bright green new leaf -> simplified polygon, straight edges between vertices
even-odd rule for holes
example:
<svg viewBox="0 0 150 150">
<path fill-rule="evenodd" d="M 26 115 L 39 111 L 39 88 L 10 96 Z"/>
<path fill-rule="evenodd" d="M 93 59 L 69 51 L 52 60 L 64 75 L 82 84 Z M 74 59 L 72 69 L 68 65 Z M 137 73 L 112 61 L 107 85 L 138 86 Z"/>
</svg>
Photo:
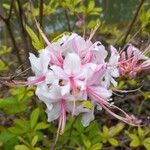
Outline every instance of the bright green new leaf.
<svg viewBox="0 0 150 150">
<path fill-rule="evenodd" d="M 93 105 L 93 103 L 89 101 L 84 101 L 82 104 L 84 108 L 91 109 L 92 109 Z"/>
<path fill-rule="evenodd" d="M 34 136 L 33 141 L 32 139 L 31 145 L 34 147 L 36 144 L 38 140 L 38 136 L 36 136 L 38 135 Z"/>
<path fill-rule="evenodd" d="M 119 134 L 120 130 L 121 132 L 124 127 L 124 124 L 123 123 L 119 123 L 115 126 L 110 128 L 109 131 L 109 135 L 112 137 L 118 134 Z"/>
<path fill-rule="evenodd" d="M 39 110 L 40 112 L 39 108 L 36 108 L 32 113 L 30 117 L 30 126 L 32 130 L 35 126 L 38 120 L 39 116 Z"/>
<path fill-rule="evenodd" d="M 39 130 L 48 128 L 49 126 L 49 125 L 43 122 L 41 122 L 37 124 L 35 128 L 35 130 Z"/>
<path fill-rule="evenodd" d="M 29 148 L 25 145 L 16 145 L 15 148 L 15 150 L 32 150 Z"/>
<path fill-rule="evenodd" d="M 8 69 L 8 68 L 2 60 L 0 58 L 0 71 L 4 71 Z"/>
<path fill-rule="evenodd" d="M 38 38 L 38 37 L 32 29 L 28 26 L 26 26 L 26 29 L 32 41 L 32 43 L 35 49 L 40 50 L 44 48 L 44 44 L 42 40 L 40 39 L 42 38 Z"/>
<path fill-rule="evenodd" d="M 118 146 L 119 144 L 117 140 L 113 138 L 109 138 L 108 140 L 111 145 L 114 146 Z"/>
<path fill-rule="evenodd" d="M 147 150 L 150 150 L 150 138 L 146 138 L 143 142 L 144 143 L 142 143 Z"/>
<path fill-rule="evenodd" d="M 10 10 L 10 5 L 6 3 L 4 3 L 2 4 L 5 9 Z"/>
<path fill-rule="evenodd" d="M 102 148 L 102 144 L 101 143 L 97 143 L 93 145 L 92 146 L 90 149 L 91 150 L 101 150 Z"/>
<path fill-rule="evenodd" d="M 17 135 L 21 135 L 21 134 L 25 133 L 25 131 L 18 127 L 11 127 L 7 129 L 12 133 Z"/>
<path fill-rule="evenodd" d="M 81 134 L 81 136 L 83 143 L 84 144 L 86 148 L 90 148 L 91 147 L 91 143 L 87 136 L 86 136 L 83 134 Z"/>
</svg>

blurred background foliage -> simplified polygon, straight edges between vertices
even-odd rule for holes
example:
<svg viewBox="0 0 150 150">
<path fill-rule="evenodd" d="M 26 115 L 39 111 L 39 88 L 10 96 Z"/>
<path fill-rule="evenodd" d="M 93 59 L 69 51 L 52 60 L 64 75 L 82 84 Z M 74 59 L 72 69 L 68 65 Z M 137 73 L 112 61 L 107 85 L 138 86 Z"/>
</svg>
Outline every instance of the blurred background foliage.
<svg viewBox="0 0 150 150">
<path fill-rule="evenodd" d="M 91 30 L 98 24 L 100 25 L 92 41 L 100 40 L 106 47 L 111 44 L 115 46 L 119 49 L 123 48 L 125 43 L 130 42 L 142 50 L 148 47 L 150 39 L 150 4 L 148 0 L 32 0 L 32 4 L 27 0 L 1 0 L 0 3 L 0 81 L 7 81 L 12 79 L 25 80 L 31 72 L 29 66 L 28 56 L 30 51 L 37 54 L 37 50 L 44 48 L 45 44 L 38 31 L 35 23 L 34 16 L 35 16 L 44 32 L 50 41 L 58 39 L 62 33 L 67 34 L 70 32 L 75 32 L 88 38 Z M 98 150 L 102 149 L 107 150 L 129 150 L 134 149 L 141 150 L 145 149 L 150 150 L 150 117 L 150 108 L 149 104 L 150 96 L 150 77 L 149 73 L 142 73 L 135 79 L 122 78 L 118 80 L 118 89 L 135 89 L 141 86 L 143 87 L 132 93 L 119 93 L 114 93 L 114 103 L 129 113 L 138 116 L 143 122 L 144 126 L 138 127 L 133 127 L 123 124 L 103 111 L 99 112 L 95 112 L 96 116 L 95 120 L 86 128 L 83 127 L 80 122 L 80 116 L 74 119 L 70 116 L 67 121 L 66 129 L 64 134 L 59 136 L 58 143 L 54 145 L 57 129 L 57 121 L 52 123 L 48 123 L 46 115 L 44 111 L 45 107 L 34 95 L 34 87 L 13 87 L 11 88 L 6 85 L 0 84 L 0 150 L 47 150 L 51 149 L 62 150 Z"/>
</svg>

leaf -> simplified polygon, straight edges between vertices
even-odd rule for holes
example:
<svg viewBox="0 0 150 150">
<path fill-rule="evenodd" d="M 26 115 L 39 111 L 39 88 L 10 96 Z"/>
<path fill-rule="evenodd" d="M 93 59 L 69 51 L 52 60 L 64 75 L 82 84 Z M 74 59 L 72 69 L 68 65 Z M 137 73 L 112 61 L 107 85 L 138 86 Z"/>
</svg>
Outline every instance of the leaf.
<svg viewBox="0 0 150 150">
<path fill-rule="evenodd" d="M 69 35 L 71 33 L 67 32 L 62 32 L 64 33 L 60 34 L 53 39 L 52 42 L 52 43 L 56 42 L 65 35 Z"/>
<path fill-rule="evenodd" d="M 35 150 L 41 150 L 41 148 L 37 147 L 35 148 L 33 149 Z"/>
<path fill-rule="evenodd" d="M 117 140 L 113 138 L 109 138 L 108 140 L 111 145 L 114 146 L 118 146 L 119 144 Z"/>
<path fill-rule="evenodd" d="M 106 138 L 108 135 L 108 130 L 107 126 L 104 125 L 103 128 L 103 134 Z"/>
<path fill-rule="evenodd" d="M 119 134 L 120 131 L 124 128 L 124 124 L 123 123 L 119 123 L 115 126 L 110 128 L 109 131 L 109 136 L 113 137 L 114 136 L 118 134 Z"/>
<path fill-rule="evenodd" d="M 0 142 L 5 143 L 15 137 L 17 136 L 7 131 L 3 131 L 2 133 L 1 131 L 0 138 Z"/>
<path fill-rule="evenodd" d="M 101 150 L 102 148 L 102 143 L 97 143 L 93 145 L 92 146 L 90 149 L 91 150 Z"/>
<path fill-rule="evenodd" d="M 144 129 L 143 131 L 141 127 L 138 127 L 138 133 L 139 137 L 143 138 L 145 136 L 144 131 Z"/>
<path fill-rule="evenodd" d="M 138 137 L 136 134 L 130 133 L 127 131 L 125 132 L 130 138 L 130 139 L 134 140 L 132 139 L 137 139 Z"/>
<path fill-rule="evenodd" d="M 6 3 L 4 3 L 2 4 L 5 9 L 10 10 L 10 5 Z"/>
<path fill-rule="evenodd" d="M 15 148 L 15 150 L 32 150 L 30 149 L 25 145 L 16 145 Z"/>
<path fill-rule="evenodd" d="M 39 40 L 42 38 L 39 39 L 37 35 L 35 33 L 30 27 L 26 25 L 26 29 L 32 41 L 32 45 L 33 45 L 35 49 L 39 50 L 44 48 L 44 44 L 43 41 Z"/>
<path fill-rule="evenodd" d="M 146 138 L 143 142 L 144 143 L 142 143 L 147 150 L 150 150 L 150 138 Z"/>
<path fill-rule="evenodd" d="M 49 126 L 49 125 L 43 122 L 41 122 L 37 124 L 35 128 L 35 130 L 39 130 L 48 128 Z"/>
<path fill-rule="evenodd" d="M 11 127 L 7 129 L 12 133 L 17 135 L 21 135 L 21 134 L 25 133 L 25 131 L 18 127 Z"/>
<path fill-rule="evenodd" d="M 82 104 L 84 108 L 91 109 L 93 108 L 93 103 L 89 101 L 84 101 Z"/>
<path fill-rule="evenodd" d="M 39 108 L 36 108 L 32 113 L 30 117 L 30 126 L 32 130 L 35 126 L 38 120 L 39 116 Z"/>
<path fill-rule="evenodd" d="M 83 134 L 81 134 L 81 136 L 83 143 L 86 147 L 86 148 L 90 148 L 91 147 L 91 143 L 89 139 L 87 138 L 88 137 Z"/>
<path fill-rule="evenodd" d="M 4 71 L 8 69 L 8 68 L 2 60 L 0 58 L 0 71 Z"/>
<path fill-rule="evenodd" d="M 16 119 L 15 121 L 15 125 L 19 127 L 21 129 L 26 132 L 29 130 L 29 121 L 28 121 L 21 119 Z"/>
<path fill-rule="evenodd" d="M 137 138 L 139 137 L 135 138 L 131 141 L 130 146 L 133 147 L 137 147 L 141 145 L 139 138 Z"/>
<path fill-rule="evenodd" d="M 34 147 L 38 140 L 38 136 L 36 136 L 38 135 L 34 136 L 33 141 L 32 139 L 31 145 Z"/>
<path fill-rule="evenodd" d="M 8 107 L 8 106 L 13 104 L 17 104 L 17 101 L 15 97 L 9 97 L 1 99 L 0 100 L 0 108 L 2 109 Z"/>
<path fill-rule="evenodd" d="M 29 148 L 30 146 L 30 144 L 20 136 L 18 138 L 20 141 L 21 142 L 28 146 Z"/>
</svg>

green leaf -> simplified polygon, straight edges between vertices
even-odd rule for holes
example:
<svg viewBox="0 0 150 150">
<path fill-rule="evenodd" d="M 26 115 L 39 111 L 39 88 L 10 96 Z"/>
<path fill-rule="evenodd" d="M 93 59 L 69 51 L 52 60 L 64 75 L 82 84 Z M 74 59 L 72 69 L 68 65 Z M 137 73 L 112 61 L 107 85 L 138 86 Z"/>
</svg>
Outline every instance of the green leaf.
<svg viewBox="0 0 150 150">
<path fill-rule="evenodd" d="M 17 104 L 17 101 L 15 97 L 9 97 L 1 99 L 0 100 L 0 108 L 2 109 L 8 107 L 8 106 L 13 104 Z"/>
<path fill-rule="evenodd" d="M 49 126 L 49 125 L 43 122 L 41 122 L 37 124 L 35 128 L 35 130 L 39 130 L 48 128 Z"/>
<path fill-rule="evenodd" d="M 92 146 L 90 149 L 91 150 L 101 150 L 102 148 L 102 143 L 97 143 L 93 145 Z"/>
<path fill-rule="evenodd" d="M 113 138 L 109 138 L 108 140 L 111 145 L 114 146 L 118 146 L 119 144 L 117 140 Z"/>
<path fill-rule="evenodd" d="M 143 131 L 141 127 L 138 127 L 138 133 L 139 137 L 143 138 L 145 136 L 144 131 L 144 129 Z"/>
<path fill-rule="evenodd" d="M 34 136 L 33 141 L 32 139 L 31 145 L 34 147 L 36 144 L 38 140 L 38 136 L 36 136 L 38 135 Z"/>
<path fill-rule="evenodd" d="M 25 145 L 16 145 L 15 148 L 15 150 L 32 150 L 29 148 Z"/>
<path fill-rule="evenodd" d="M 4 71 L 8 69 L 8 68 L 2 60 L 0 58 L 0 71 Z"/>
<path fill-rule="evenodd" d="M 20 141 L 21 142 L 25 144 L 26 146 L 30 147 L 30 144 L 20 136 L 18 138 Z"/>
<path fill-rule="evenodd" d="M 106 138 L 108 135 L 108 131 L 109 131 L 107 126 L 104 125 L 103 128 L 103 133 Z"/>
<path fill-rule="evenodd" d="M 17 135 L 21 135 L 21 134 L 25 133 L 25 131 L 18 127 L 11 127 L 7 129 L 12 133 Z"/>
<path fill-rule="evenodd" d="M 52 43 L 56 42 L 65 35 L 69 35 L 71 33 L 67 32 L 62 32 L 64 33 L 60 34 L 53 39 L 52 42 Z"/>
<path fill-rule="evenodd" d="M 6 3 L 4 3 L 2 4 L 5 9 L 10 10 L 10 5 Z"/>
<path fill-rule="evenodd" d="M 22 119 L 16 119 L 15 122 L 15 126 L 19 127 L 21 129 L 25 132 L 28 132 L 30 128 L 29 123 L 30 122 Z"/>
<path fill-rule="evenodd" d="M 37 147 L 35 148 L 33 149 L 35 150 L 41 150 L 41 148 Z"/>
<path fill-rule="evenodd" d="M 130 146 L 133 147 L 137 147 L 141 145 L 139 138 L 137 138 L 139 137 L 135 138 L 131 141 Z"/>
<path fill-rule="evenodd" d="M 120 130 L 121 132 L 124 127 L 124 124 L 123 123 L 119 123 L 115 126 L 110 128 L 109 131 L 109 136 L 111 136 L 112 137 L 117 135 L 118 133 L 119 135 Z"/>
<path fill-rule="evenodd" d="M 83 134 L 81 134 L 81 136 L 83 143 L 86 147 L 86 148 L 90 148 L 91 147 L 91 143 L 89 139 L 87 138 L 88 137 Z"/>
<path fill-rule="evenodd" d="M 15 137 L 17 136 L 7 131 L 4 131 L 0 133 L 0 142 L 5 143 Z"/>
<path fill-rule="evenodd" d="M 147 150 L 150 150 L 150 138 L 146 138 L 143 142 L 144 143 L 142 143 Z"/>
<path fill-rule="evenodd" d="M 93 103 L 89 101 L 84 101 L 82 104 L 84 108 L 91 109 L 93 108 Z"/>
<path fill-rule="evenodd" d="M 39 108 L 36 108 L 32 113 L 30 117 L 30 126 L 32 130 L 35 126 L 38 120 L 39 116 Z"/>
<path fill-rule="evenodd" d="M 32 41 L 32 45 L 33 45 L 35 49 L 39 50 L 44 48 L 44 44 L 42 40 L 40 39 L 42 38 L 38 38 L 38 37 L 35 33 L 30 27 L 26 25 L 26 29 Z"/>
</svg>

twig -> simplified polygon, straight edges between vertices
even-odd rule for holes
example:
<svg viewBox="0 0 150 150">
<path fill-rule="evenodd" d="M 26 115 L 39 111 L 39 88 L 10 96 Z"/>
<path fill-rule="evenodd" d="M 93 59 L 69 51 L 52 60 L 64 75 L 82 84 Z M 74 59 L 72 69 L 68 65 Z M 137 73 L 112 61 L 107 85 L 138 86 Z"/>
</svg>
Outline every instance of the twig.
<svg viewBox="0 0 150 150">
<path fill-rule="evenodd" d="M 13 4 L 14 4 L 14 0 L 12 0 L 9 13 L 7 20 L 10 20 L 12 12 Z"/>
<path fill-rule="evenodd" d="M 18 13 L 19 13 L 18 20 L 21 30 L 22 40 L 23 38 L 24 51 L 27 63 L 28 67 L 29 65 L 29 58 L 28 60 L 29 54 L 29 48 L 27 38 L 27 34 L 23 24 L 23 12 L 20 2 L 20 0 L 17 0 L 18 6 L 19 10 L 18 8 L 19 12 Z M 17 9 L 15 9 L 16 11 L 17 12 Z"/>
<path fill-rule="evenodd" d="M 39 21 L 41 29 L 42 27 L 43 29 L 43 3 L 44 5 L 43 0 L 40 0 L 40 10 L 39 8 L 40 13 L 39 11 L 40 16 L 38 17 L 40 17 Z"/>
<path fill-rule="evenodd" d="M 65 15 L 67 22 L 68 27 L 68 31 L 71 32 L 71 27 L 69 17 L 67 11 L 65 9 Z"/>
<path fill-rule="evenodd" d="M 131 22 L 126 33 L 122 42 L 122 45 L 124 45 L 130 32 L 131 31 L 136 20 L 138 16 L 140 10 L 145 0 L 141 0 L 141 1 L 137 9 L 132 21 Z"/>
<path fill-rule="evenodd" d="M 14 4 L 14 0 L 12 0 L 11 3 L 11 4 L 8 17 L 4 18 L 1 14 L 0 17 L 3 21 L 5 24 L 7 29 L 10 36 L 10 38 L 12 42 L 14 49 L 14 50 L 16 53 L 18 61 L 20 65 L 22 64 L 22 60 L 19 53 L 19 49 L 18 48 L 14 37 L 13 32 L 11 28 L 10 20 L 12 12 L 13 4 Z"/>
</svg>

